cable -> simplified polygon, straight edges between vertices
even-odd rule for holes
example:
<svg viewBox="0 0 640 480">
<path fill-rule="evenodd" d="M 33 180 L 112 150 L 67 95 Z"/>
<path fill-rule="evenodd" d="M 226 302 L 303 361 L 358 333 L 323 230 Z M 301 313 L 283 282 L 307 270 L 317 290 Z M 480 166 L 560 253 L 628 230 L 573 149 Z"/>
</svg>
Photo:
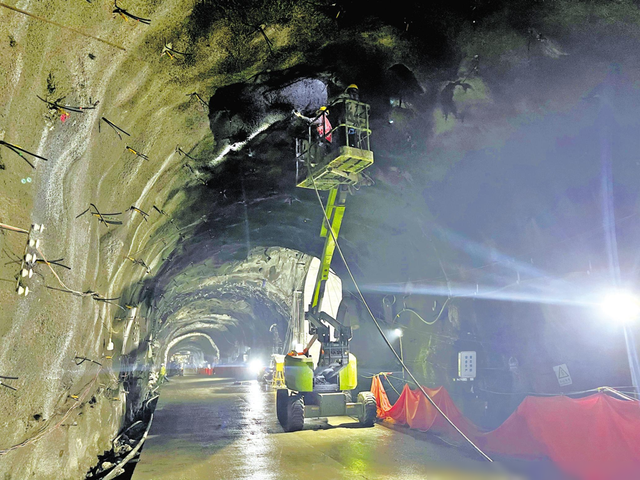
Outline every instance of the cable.
<svg viewBox="0 0 640 480">
<path fill-rule="evenodd" d="M 448 297 L 446 301 L 444 302 L 442 307 L 439 313 L 434 320 L 430 322 L 426 320 L 419 314 L 414 310 L 410 308 L 405 307 L 395 316 L 394 321 L 400 317 L 400 315 L 406 311 L 412 313 L 420 319 L 424 323 L 427 325 L 433 325 L 439 320 L 443 313 L 445 308 L 448 303 L 453 297 Z"/>
<path fill-rule="evenodd" d="M 104 370 L 101 366 L 98 370 L 95 376 L 85 387 L 75 400 L 77 400 L 53 427 L 49 428 L 46 426 L 39 431 L 36 435 L 20 443 L 7 448 L 0 451 L 0 457 L 10 452 L 31 444 L 34 444 L 64 424 L 74 410 L 83 403 L 88 394 L 97 381 L 100 375 Z"/>
<path fill-rule="evenodd" d="M 371 310 L 362 293 L 348 264 L 336 237 L 328 217 L 326 210 L 319 193 L 314 177 L 309 168 L 309 176 L 312 181 L 314 189 L 324 215 L 324 219 L 327 223 L 327 230 L 329 231 L 347 271 L 362 301 L 384 341 L 410 377 L 416 384 L 424 396 L 452 427 L 487 461 L 492 462 L 494 461 L 485 453 L 455 425 L 452 421 L 441 409 L 422 387 L 409 369 L 407 368 L 402 359 L 394 349 Z"/>
<path fill-rule="evenodd" d="M 385 295 L 382 300 L 384 306 L 386 306 L 390 308 L 392 306 L 396 303 L 396 299 L 395 295 L 391 294 L 392 295 Z M 389 297 L 393 297 L 393 303 L 387 303 L 387 300 L 385 300 Z"/>
<path fill-rule="evenodd" d="M 607 392 L 618 396 L 626 400 L 632 401 L 636 401 L 639 399 L 629 396 L 630 395 L 635 395 L 635 392 L 628 395 L 620 391 L 610 387 L 602 387 L 598 390 Z"/>
<path fill-rule="evenodd" d="M 40 249 L 36 247 L 36 249 L 41 256 L 45 263 L 49 268 L 58 281 L 61 286 L 68 292 L 78 296 L 85 297 L 89 296 L 97 300 L 105 302 L 115 306 L 126 312 L 126 309 L 120 305 L 112 302 L 107 299 L 97 298 L 94 293 L 76 291 L 70 288 L 64 284 L 58 275 L 53 269 L 50 262 L 46 258 Z M 49 288 L 54 288 L 52 287 L 46 287 Z"/>
<path fill-rule="evenodd" d="M 50 263 L 39 248 L 36 248 L 38 252 L 44 261 L 56 278 L 61 286 L 68 291 L 68 292 L 73 293 L 79 296 L 89 296 L 82 292 L 76 291 L 71 289 L 67 286 L 64 283 L 53 269 Z"/>
<path fill-rule="evenodd" d="M 397 395 L 400 396 L 400 392 L 398 392 L 398 391 L 392 383 L 387 377 L 385 374 L 385 377 L 387 380 L 389 384 Z"/>
</svg>

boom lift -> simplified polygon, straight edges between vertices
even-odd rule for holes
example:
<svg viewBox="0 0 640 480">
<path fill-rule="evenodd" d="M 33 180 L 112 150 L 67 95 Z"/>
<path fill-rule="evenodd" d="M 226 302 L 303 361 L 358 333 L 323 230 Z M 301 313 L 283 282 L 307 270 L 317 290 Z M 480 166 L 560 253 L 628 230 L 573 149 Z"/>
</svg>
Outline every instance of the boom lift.
<svg viewBox="0 0 640 480">
<path fill-rule="evenodd" d="M 276 398 L 278 419 L 285 431 L 297 431 L 303 428 L 305 418 L 335 416 L 355 416 L 363 426 L 372 426 L 375 420 L 377 407 L 375 398 L 371 392 L 360 392 L 356 402 L 352 402 L 350 393 L 357 385 L 357 368 L 356 357 L 350 353 L 349 344 L 352 337 L 351 327 L 342 324 L 322 309 L 322 303 L 330 273 L 330 268 L 344 214 L 346 199 L 350 186 L 359 183 L 362 178 L 361 172 L 373 163 L 373 153 L 370 149 L 369 105 L 353 99 L 340 97 L 329 106 L 332 112 L 338 112 L 338 125 L 327 132 L 329 110 L 325 108 L 310 122 L 308 139 L 297 139 L 296 144 L 297 172 L 297 187 L 329 192 L 325 217 L 320 233 L 325 242 L 310 304 L 304 318 L 308 323 L 310 340 L 302 352 L 292 351 L 284 358 L 284 374 L 286 388 L 278 389 Z M 316 340 L 321 345 L 316 359 L 309 351 Z M 304 336 L 303 322 L 301 316 L 298 330 Z M 303 339 L 298 337 L 297 343 L 304 344 Z"/>
</svg>

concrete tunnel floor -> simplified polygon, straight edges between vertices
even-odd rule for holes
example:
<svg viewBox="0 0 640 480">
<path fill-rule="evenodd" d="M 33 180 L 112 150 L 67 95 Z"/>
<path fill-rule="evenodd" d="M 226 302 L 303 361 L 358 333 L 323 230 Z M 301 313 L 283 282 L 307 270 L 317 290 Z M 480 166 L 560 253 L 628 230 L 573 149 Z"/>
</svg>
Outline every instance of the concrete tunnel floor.
<svg viewBox="0 0 640 480">
<path fill-rule="evenodd" d="M 275 391 L 254 381 L 244 381 L 239 384 L 230 379 L 195 376 L 171 377 L 169 384 L 163 385 L 151 429 L 133 476 L 133 480 L 262 479 L 288 478 L 359 479 L 513 479 L 538 478 L 548 480 L 560 478 L 549 465 L 529 462 L 507 464 L 497 461 L 491 464 L 475 458 L 473 454 L 442 443 L 436 438 L 400 427 L 377 424 L 371 428 L 362 428 L 355 419 L 347 417 L 330 417 L 326 419 L 307 419 L 303 431 L 285 433 L 277 421 L 275 413 Z"/>
</svg>

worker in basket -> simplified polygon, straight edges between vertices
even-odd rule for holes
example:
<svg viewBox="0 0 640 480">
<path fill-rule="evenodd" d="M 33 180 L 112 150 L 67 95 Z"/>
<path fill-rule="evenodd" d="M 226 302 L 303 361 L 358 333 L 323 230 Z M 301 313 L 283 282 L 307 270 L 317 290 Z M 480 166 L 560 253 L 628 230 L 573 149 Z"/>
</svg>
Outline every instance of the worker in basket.
<svg viewBox="0 0 640 480">
<path fill-rule="evenodd" d="M 315 126 L 315 130 L 317 134 L 320 144 L 326 147 L 330 145 L 332 141 L 332 127 L 329 118 L 329 111 L 326 106 L 322 106 L 317 110 L 314 118 L 306 117 L 299 112 L 294 110 L 294 114 L 300 118 Z"/>
<path fill-rule="evenodd" d="M 342 138 L 345 134 L 340 128 L 342 144 L 352 147 L 360 148 L 359 145 L 356 128 L 361 126 L 361 113 L 359 103 L 354 103 L 360 101 L 359 94 L 359 90 L 357 84 L 350 84 L 343 93 L 337 97 L 334 103 L 343 102 L 344 108 L 340 116 L 339 124 L 346 127 L 346 139 Z"/>
</svg>

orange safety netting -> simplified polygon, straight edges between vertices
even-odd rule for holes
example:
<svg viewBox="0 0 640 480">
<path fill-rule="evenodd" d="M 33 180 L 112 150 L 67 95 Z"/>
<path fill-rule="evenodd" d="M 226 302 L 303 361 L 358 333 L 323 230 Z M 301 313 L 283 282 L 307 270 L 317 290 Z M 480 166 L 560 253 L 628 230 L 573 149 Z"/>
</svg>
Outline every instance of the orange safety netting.
<svg viewBox="0 0 640 480">
<path fill-rule="evenodd" d="M 475 443 L 484 451 L 532 459 L 548 457 L 562 470 L 571 475 L 584 480 L 609 480 L 624 475 L 628 478 L 640 478 L 640 402 L 621 400 L 600 392 L 577 400 L 563 396 L 551 397 L 527 397 L 513 414 L 498 428 L 489 432 L 483 432 L 474 424 L 462 415 L 444 388 L 430 389 L 424 388 L 447 416 Z M 371 390 L 378 403 L 378 417 L 395 421 L 423 431 L 428 431 L 457 440 L 462 438 L 455 431 L 419 391 L 412 391 L 406 384 L 395 405 L 391 405 L 380 379 L 376 376 L 372 381 Z"/>
</svg>

